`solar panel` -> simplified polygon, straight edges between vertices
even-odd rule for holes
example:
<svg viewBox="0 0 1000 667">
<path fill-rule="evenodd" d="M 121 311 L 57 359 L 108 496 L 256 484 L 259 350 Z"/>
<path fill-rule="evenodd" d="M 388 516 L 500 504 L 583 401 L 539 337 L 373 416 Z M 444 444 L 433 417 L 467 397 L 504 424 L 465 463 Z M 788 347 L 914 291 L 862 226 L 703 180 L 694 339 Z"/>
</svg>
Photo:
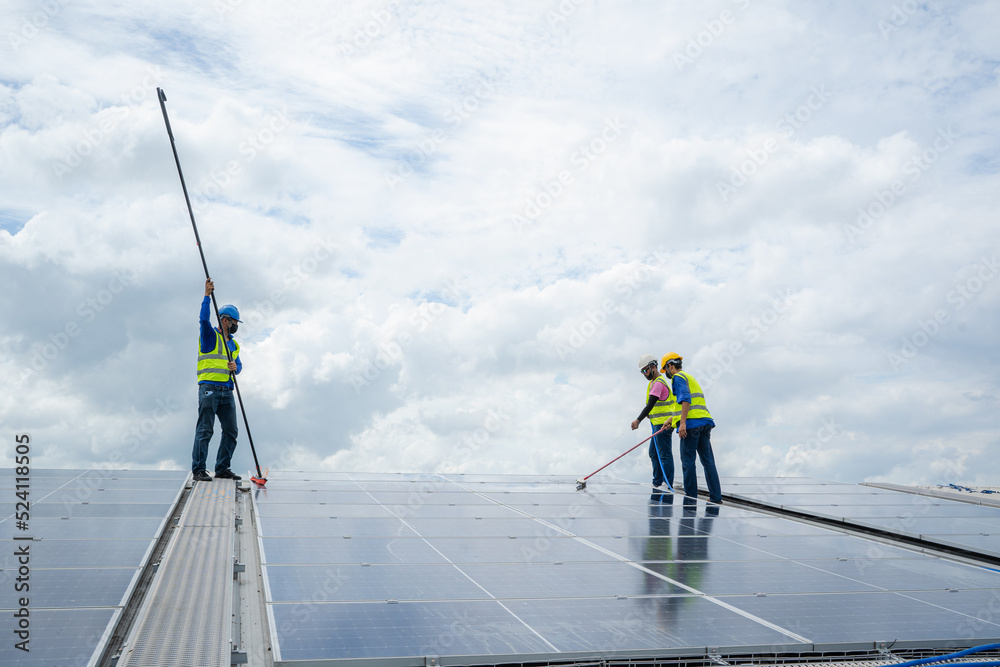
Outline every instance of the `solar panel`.
<svg viewBox="0 0 1000 667">
<path fill-rule="evenodd" d="M 559 536 L 551 537 L 546 536 L 538 539 L 509 539 L 509 537 L 487 538 L 433 538 L 433 547 L 453 563 L 515 563 L 612 561 L 617 559 L 604 551 L 592 548 L 570 537 Z"/>
<path fill-rule="evenodd" d="M 374 504 L 352 504 L 320 502 L 318 503 L 278 503 L 263 505 L 261 509 L 261 517 L 278 518 L 284 517 L 297 518 L 309 517 L 324 518 L 372 518 L 393 519 L 397 515 L 385 507 Z"/>
<path fill-rule="evenodd" d="M 903 548 L 872 541 L 856 536 L 832 533 L 818 535 L 800 536 L 778 536 L 774 535 L 730 536 L 729 541 L 769 554 L 773 557 L 801 560 L 835 558 L 865 558 L 869 559 L 884 558 L 923 558 L 920 554 Z"/>
<path fill-rule="evenodd" d="M 800 479 L 789 485 L 780 477 L 767 484 L 734 484 L 724 492 L 735 498 L 835 519 L 844 522 L 967 550 L 1000 557 L 1000 508 L 971 505 L 962 501 L 928 497 L 897 490 L 825 482 L 820 493 L 799 492 L 803 485 Z M 795 493 L 784 493 L 791 488 L 797 489 Z"/>
<path fill-rule="evenodd" d="M 120 611 L 113 609 L 84 608 L 80 609 L 39 609 L 31 611 L 31 639 L 29 645 L 30 651 L 26 653 L 14 647 L 12 631 L 5 633 L 5 641 L 0 642 L 0 664 L 7 665 L 50 667 L 54 665 L 87 665 L 92 656 L 99 652 L 106 630 L 113 625 Z M 5 618 L 10 614 L 4 612 Z"/>
<path fill-rule="evenodd" d="M 264 537 L 262 541 L 265 558 L 269 564 L 381 563 L 440 563 L 447 562 L 446 558 L 420 538 L 371 538 L 347 540 L 323 536 L 319 537 Z"/>
<path fill-rule="evenodd" d="M 92 539 L 46 539 L 32 543 L 31 564 L 32 568 L 73 568 L 118 567 L 130 566 L 142 562 L 143 557 L 150 547 L 150 540 L 143 539 L 106 540 L 94 535 Z M 15 569 L 16 559 L 12 557 L 15 543 L 13 540 L 0 541 L 4 550 L 0 575 L 0 580 Z M 44 541 L 44 548 L 34 548 L 41 545 Z"/>
<path fill-rule="evenodd" d="M 889 592 L 827 594 L 820 597 L 793 595 L 758 597 L 729 597 L 724 599 L 739 609 L 793 628 L 816 643 L 840 643 L 849 638 L 872 637 L 888 642 L 951 638 L 993 637 L 1000 636 L 1000 625 L 992 621 L 983 621 L 977 633 L 958 634 L 968 623 L 973 606 L 963 603 L 962 596 L 945 592 L 934 595 L 904 594 Z"/>
<path fill-rule="evenodd" d="M 840 561 L 817 561 L 809 563 L 814 568 L 879 588 L 898 592 L 907 591 L 927 591 L 972 590 L 978 589 L 991 590 L 1000 586 L 1000 573 L 992 569 L 971 567 L 937 559 L 904 559 L 880 558 L 876 559 L 855 559 Z"/>
<path fill-rule="evenodd" d="M 182 490 L 188 472 L 179 471 L 35 470 L 30 476 L 30 519 L 23 530 L 14 519 L 13 493 L 5 494 L 0 505 L 0 588 L 11 591 L 20 566 L 16 552 L 27 548 L 30 570 L 27 593 L 30 612 L 30 652 L 13 649 L 13 641 L 0 642 L 0 665 L 85 665 L 101 653 L 157 537 Z M 9 638 L 14 637 L 13 594 L 0 597 L 3 634 Z M 0 472 L 0 483 L 13 483 L 8 470 Z"/>
<path fill-rule="evenodd" d="M 119 568 L 90 568 L 83 570 L 79 568 L 51 569 L 37 567 L 32 569 L 30 579 L 30 595 L 24 596 L 29 598 L 32 609 L 56 608 L 113 607 L 120 606 L 123 602 L 122 598 L 137 573 L 137 568 L 124 566 Z"/>
<path fill-rule="evenodd" d="M 451 564 L 397 564 L 305 565 L 269 565 L 267 569 L 270 596 L 269 601 L 292 602 L 312 600 L 355 602 L 397 600 L 467 600 L 488 597 L 476 583 Z"/>
<path fill-rule="evenodd" d="M 746 645 L 775 645 L 796 643 L 798 638 L 757 621 L 713 600 L 691 595 L 636 598 L 599 598 L 584 600 L 534 600 L 513 602 L 510 606 L 514 612 L 561 652 L 596 652 L 610 656 L 646 650 L 661 651 L 668 648 Z"/>
<path fill-rule="evenodd" d="M 76 516 L 70 511 L 71 516 L 57 517 L 44 517 L 32 518 L 30 522 L 32 536 L 54 536 L 64 539 L 85 539 L 98 537 L 104 539 L 153 539 L 164 517 L 108 517 Z M 17 528 L 15 522 L 9 520 L 0 522 L 0 539 L 11 539 L 25 534 Z"/>
<path fill-rule="evenodd" d="M 986 506 L 952 502 L 948 503 L 937 501 L 917 504 L 856 505 L 851 507 L 849 511 L 851 518 L 858 519 L 865 517 L 904 518 L 912 517 L 918 514 L 927 518 L 985 518 L 993 520 L 1000 520 L 1000 508 Z M 824 516 L 832 516 L 838 518 L 844 518 L 845 512 L 834 507 L 815 506 L 808 508 L 811 513 Z"/>
<path fill-rule="evenodd" d="M 172 504 L 136 503 L 125 504 L 105 503 L 91 503 L 68 506 L 63 503 L 47 503 L 43 502 L 31 504 L 31 515 L 35 517 L 56 517 L 60 518 L 72 516 L 85 517 L 136 517 L 161 518 L 169 512 Z"/>
<path fill-rule="evenodd" d="M 295 507 L 329 492 L 295 474 L 271 474 L 276 484 L 255 495 L 276 661 L 312 660 L 321 665 L 362 658 L 423 664 L 423 656 L 450 656 L 453 662 L 551 660 L 587 655 L 638 656 L 699 647 L 811 646 L 816 641 L 860 646 L 899 637 L 965 640 L 1000 636 L 1000 625 L 991 622 L 966 635 L 956 635 L 959 624 L 987 594 L 1000 594 L 999 573 L 812 524 L 725 505 L 720 507 L 649 491 L 647 486 L 619 482 L 591 485 L 575 493 L 572 479 L 462 475 L 345 475 L 336 480 L 351 509 L 337 514 L 338 506 L 314 506 L 300 514 Z M 900 506 L 892 494 L 859 492 L 847 485 L 843 497 L 872 498 L 888 509 Z M 823 483 L 819 493 L 802 493 L 810 480 L 795 477 L 787 486 L 815 500 L 839 485 Z M 760 491 L 772 482 L 761 478 L 740 486 Z M 361 493 L 346 489 L 351 481 Z"/>
<path fill-rule="evenodd" d="M 521 655 L 551 651 L 553 647 L 515 617 L 500 603 L 493 601 L 453 601 L 442 602 L 319 604 L 272 604 L 269 608 L 277 646 L 275 660 L 346 660 L 395 656 L 464 655 Z"/>
<path fill-rule="evenodd" d="M 325 536 L 350 538 L 355 537 L 397 537 L 416 536 L 418 534 L 397 518 L 340 518 L 328 517 L 324 518 L 272 517 L 262 516 L 260 520 L 262 534 L 269 536 L 293 537 L 321 535 Z M 330 508 L 333 515 L 334 508 Z"/>
</svg>

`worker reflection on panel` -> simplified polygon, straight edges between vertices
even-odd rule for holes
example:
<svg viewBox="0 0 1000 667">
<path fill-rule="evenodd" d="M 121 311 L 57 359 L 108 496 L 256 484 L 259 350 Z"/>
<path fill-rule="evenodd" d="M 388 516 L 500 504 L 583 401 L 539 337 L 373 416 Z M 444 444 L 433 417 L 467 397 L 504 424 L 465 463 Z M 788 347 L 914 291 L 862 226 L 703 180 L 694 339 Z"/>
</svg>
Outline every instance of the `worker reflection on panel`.
<svg viewBox="0 0 1000 667">
<path fill-rule="evenodd" d="M 677 521 L 672 521 L 674 494 L 653 494 L 662 497 L 665 502 L 655 503 L 651 500 L 649 508 L 650 534 L 643 554 L 647 561 L 658 561 L 644 563 L 644 567 L 663 576 L 700 591 L 709 563 L 709 537 L 720 508 L 716 505 L 705 507 L 703 516 L 698 516 L 699 504 L 696 499 L 683 496 L 682 517 Z M 687 607 L 694 608 L 691 604 L 695 598 L 687 591 L 646 572 L 644 593 L 648 595 L 667 595 L 668 597 L 649 598 L 653 601 L 658 626 L 667 631 L 674 626 Z M 677 526 L 676 535 L 670 535 L 673 524 Z"/>
<path fill-rule="evenodd" d="M 649 536 L 644 547 L 643 559 L 649 569 L 666 576 L 671 576 L 668 572 L 674 557 L 673 539 L 671 530 L 675 495 L 671 493 L 663 493 L 654 491 L 651 495 L 648 507 L 649 523 Z M 660 578 L 646 572 L 645 577 L 645 593 L 650 594 L 669 592 L 664 588 L 670 586 Z"/>
<path fill-rule="evenodd" d="M 665 492 L 655 491 L 650 495 L 649 510 L 649 520 L 650 536 L 670 536 L 670 520 L 673 516 L 675 494 Z"/>
<path fill-rule="evenodd" d="M 701 591 L 701 584 L 707 565 L 709 540 L 708 536 L 712 527 L 712 519 L 708 518 L 697 519 L 698 506 L 698 500 L 684 495 L 683 502 L 682 516 L 678 523 L 678 534 L 676 554 L 677 568 L 677 580 L 686 585 Z"/>
</svg>

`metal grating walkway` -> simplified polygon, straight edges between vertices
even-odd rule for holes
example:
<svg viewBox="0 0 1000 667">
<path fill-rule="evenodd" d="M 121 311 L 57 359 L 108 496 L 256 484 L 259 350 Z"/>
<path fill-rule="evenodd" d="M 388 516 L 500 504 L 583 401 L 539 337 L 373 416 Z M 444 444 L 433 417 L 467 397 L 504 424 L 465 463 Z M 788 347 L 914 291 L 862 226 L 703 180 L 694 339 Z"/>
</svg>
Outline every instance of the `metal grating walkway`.
<svg viewBox="0 0 1000 667">
<path fill-rule="evenodd" d="M 195 484 L 170 546 L 159 568 L 156 581 L 146 599 L 124 649 L 120 663 L 124 667 L 228 667 L 231 663 L 232 596 L 235 500 L 236 484 L 220 481 L 211 483 L 201 482 Z"/>
</svg>

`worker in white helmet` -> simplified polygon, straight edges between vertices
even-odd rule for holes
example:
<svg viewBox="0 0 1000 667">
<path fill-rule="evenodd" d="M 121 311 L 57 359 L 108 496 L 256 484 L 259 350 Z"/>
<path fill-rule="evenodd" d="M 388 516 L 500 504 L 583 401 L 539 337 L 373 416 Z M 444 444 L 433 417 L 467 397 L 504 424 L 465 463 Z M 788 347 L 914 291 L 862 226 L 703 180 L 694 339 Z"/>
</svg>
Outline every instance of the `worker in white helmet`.
<svg viewBox="0 0 1000 667">
<path fill-rule="evenodd" d="M 636 430 L 643 419 L 649 417 L 654 435 L 650 442 L 649 451 L 653 473 L 652 486 L 659 487 L 666 483 L 667 487 L 673 491 L 674 471 L 671 440 L 673 430 L 671 420 L 678 409 L 673 397 L 669 381 L 659 373 L 657 361 L 652 354 L 643 354 L 639 360 L 639 370 L 648 382 L 646 391 L 647 401 L 641 413 L 631 424 L 632 430 Z"/>
</svg>

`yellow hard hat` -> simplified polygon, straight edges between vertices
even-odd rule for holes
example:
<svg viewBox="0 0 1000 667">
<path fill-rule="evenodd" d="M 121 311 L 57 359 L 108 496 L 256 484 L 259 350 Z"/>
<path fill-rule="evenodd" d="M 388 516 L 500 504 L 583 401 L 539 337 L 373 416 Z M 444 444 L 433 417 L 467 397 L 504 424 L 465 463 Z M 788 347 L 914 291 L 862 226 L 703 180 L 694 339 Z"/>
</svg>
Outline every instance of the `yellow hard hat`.
<svg viewBox="0 0 1000 667">
<path fill-rule="evenodd" d="M 670 352 L 662 357 L 661 362 L 661 369 L 665 369 L 669 361 L 675 359 L 678 361 L 682 361 L 683 359 L 678 353 L 674 352 Z"/>
</svg>

